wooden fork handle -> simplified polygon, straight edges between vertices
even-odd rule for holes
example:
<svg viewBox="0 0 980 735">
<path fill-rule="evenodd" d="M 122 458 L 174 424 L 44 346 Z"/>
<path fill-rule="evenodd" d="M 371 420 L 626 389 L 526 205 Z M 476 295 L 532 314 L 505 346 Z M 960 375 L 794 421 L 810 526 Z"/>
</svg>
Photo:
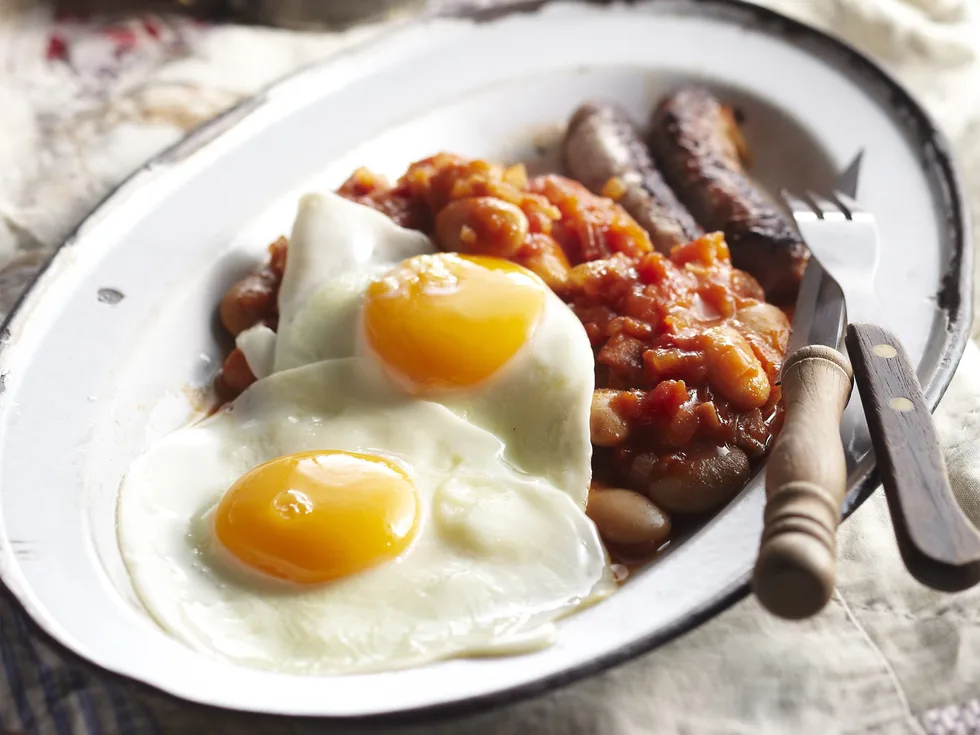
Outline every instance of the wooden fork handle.
<svg viewBox="0 0 980 735">
<path fill-rule="evenodd" d="M 811 345 L 799 349 L 785 361 L 782 372 L 782 391 L 785 410 L 784 423 L 767 463 L 764 528 L 753 580 L 754 591 L 761 603 L 773 614 L 788 619 L 801 619 L 816 613 L 824 607 L 835 587 L 836 536 L 846 484 L 846 462 L 840 435 L 840 420 L 850 394 L 852 373 L 847 358 L 830 347 Z"/>
<path fill-rule="evenodd" d="M 846 345 L 854 364 L 855 376 L 870 432 L 880 478 L 884 487 L 900 551 L 910 573 L 921 583 L 939 590 L 958 591 L 975 585 L 980 579 L 980 534 L 959 507 L 951 489 L 936 430 L 914 369 L 898 338 L 883 328 L 865 324 L 852 324 L 847 328 Z"/>
</svg>

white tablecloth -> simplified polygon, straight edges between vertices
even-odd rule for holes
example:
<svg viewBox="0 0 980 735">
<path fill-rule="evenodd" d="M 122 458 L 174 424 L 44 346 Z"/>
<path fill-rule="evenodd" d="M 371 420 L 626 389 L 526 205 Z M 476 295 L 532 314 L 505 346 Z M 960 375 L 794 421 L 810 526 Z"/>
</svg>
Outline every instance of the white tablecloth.
<svg viewBox="0 0 980 735">
<path fill-rule="evenodd" d="M 610 672 L 543 697 L 469 718 L 394 730 L 410 733 L 726 733 L 980 733 L 980 669 L 980 589 L 948 596 L 923 589 L 906 574 L 896 549 L 886 507 L 880 491 L 840 531 L 839 591 L 823 614 L 799 624 L 772 619 L 749 598 L 674 643 Z M 45 5 L 0 0 L 0 314 L 5 314 L 36 269 L 80 218 L 108 191 L 138 165 L 195 126 L 279 76 L 375 30 L 368 27 L 344 36 L 201 24 L 149 16 L 112 24 L 54 20 Z M 830 30 L 873 55 L 908 84 L 953 139 L 970 188 L 973 211 L 980 207 L 980 11 L 974 0 L 766 0 L 766 4 Z M 0 598 L 0 730 L 65 734 L 79 732 L 291 732 L 310 728 L 256 717 L 221 715 L 183 705 L 121 683 L 102 681 L 45 648 L 5 598 Z M 937 415 L 954 486 L 974 519 L 980 519 L 980 353 L 972 344 Z"/>
</svg>

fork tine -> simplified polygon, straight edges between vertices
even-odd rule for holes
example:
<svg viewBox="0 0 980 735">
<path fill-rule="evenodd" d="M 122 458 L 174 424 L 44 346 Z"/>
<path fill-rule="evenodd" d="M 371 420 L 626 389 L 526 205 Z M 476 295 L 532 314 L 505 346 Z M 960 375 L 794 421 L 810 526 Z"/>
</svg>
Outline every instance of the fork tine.
<svg viewBox="0 0 980 735">
<path fill-rule="evenodd" d="M 849 219 L 849 213 L 845 211 L 835 202 L 808 190 L 805 195 L 813 204 L 821 218 L 827 220 L 834 220 Z"/>
<path fill-rule="evenodd" d="M 818 214 L 810 203 L 803 199 L 794 195 L 788 189 L 782 189 L 780 193 L 782 197 L 791 210 L 794 216 L 804 215 L 812 217 Z"/>
<path fill-rule="evenodd" d="M 855 214 L 864 212 L 863 208 L 851 196 L 839 191 L 835 191 L 832 195 L 834 199 L 843 211 L 844 209 L 850 219 Z"/>
<path fill-rule="evenodd" d="M 841 192 L 851 197 L 857 197 L 858 181 L 864 152 L 864 148 L 861 148 L 844 171 L 838 175 L 836 186 Z"/>
</svg>

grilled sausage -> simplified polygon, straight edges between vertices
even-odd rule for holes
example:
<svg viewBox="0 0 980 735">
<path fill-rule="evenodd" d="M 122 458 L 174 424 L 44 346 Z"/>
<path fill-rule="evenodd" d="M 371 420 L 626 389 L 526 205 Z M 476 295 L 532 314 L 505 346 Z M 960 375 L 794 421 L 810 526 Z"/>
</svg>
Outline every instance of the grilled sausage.
<svg viewBox="0 0 980 735">
<path fill-rule="evenodd" d="M 701 230 L 653 165 L 647 150 L 624 110 L 614 104 L 594 101 L 581 105 L 571 118 L 563 141 L 562 154 L 566 170 L 595 194 L 607 195 L 617 200 L 648 233 L 655 248 L 666 253 L 674 246 L 683 244 L 700 236 Z"/>
<path fill-rule="evenodd" d="M 700 225 L 708 230 L 723 230 L 730 247 L 734 266 L 755 276 L 771 303 L 785 304 L 793 301 L 805 268 L 807 251 L 800 237 L 788 219 L 759 185 L 748 176 L 743 166 L 746 151 L 744 141 L 731 112 L 705 89 L 693 87 L 681 89 L 663 100 L 654 113 L 649 141 L 652 153 L 665 178 Z"/>
</svg>

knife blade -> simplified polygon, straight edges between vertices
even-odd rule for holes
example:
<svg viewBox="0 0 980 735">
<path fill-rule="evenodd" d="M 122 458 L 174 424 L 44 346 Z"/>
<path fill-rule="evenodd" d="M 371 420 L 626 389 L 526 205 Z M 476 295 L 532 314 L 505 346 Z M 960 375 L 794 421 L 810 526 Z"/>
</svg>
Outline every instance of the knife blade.
<svg viewBox="0 0 980 735">
<path fill-rule="evenodd" d="M 816 259 L 812 258 L 808 262 L 801 284 L 796 302 L 790 336 L 786 352 L 788 357 L 804 346 L 813 344 L 824 345 L 838 350 L 846 325 L 846 306 L 842 290 L 833 278 L 828 275 Z"/>
</svg>

